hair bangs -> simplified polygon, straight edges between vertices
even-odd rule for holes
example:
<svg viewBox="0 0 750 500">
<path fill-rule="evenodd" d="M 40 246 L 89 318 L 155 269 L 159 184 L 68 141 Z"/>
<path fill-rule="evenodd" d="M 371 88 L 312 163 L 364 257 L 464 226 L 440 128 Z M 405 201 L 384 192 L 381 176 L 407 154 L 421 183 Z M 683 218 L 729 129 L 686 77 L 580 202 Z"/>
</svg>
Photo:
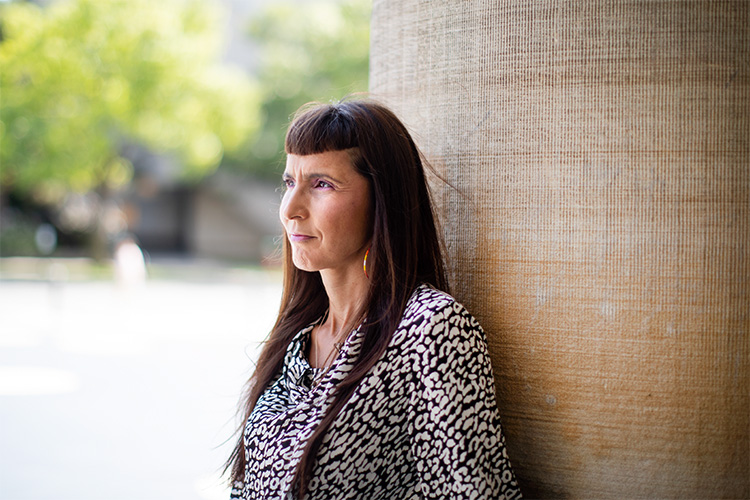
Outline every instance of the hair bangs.
<svg viewBox="0 0 750 500">
<path fill-rule="evenodd" d="M 314 103 L 314 107 L 307 107 L 295 116 L 288 130 L 285 141 L 285 150 L 287 154 L 302 155 L 316 154 L 325 152 L 346 150 L 359 147 L 355 119 L 347 109 L 334 104 L 322 106 Z"/>
</svg>

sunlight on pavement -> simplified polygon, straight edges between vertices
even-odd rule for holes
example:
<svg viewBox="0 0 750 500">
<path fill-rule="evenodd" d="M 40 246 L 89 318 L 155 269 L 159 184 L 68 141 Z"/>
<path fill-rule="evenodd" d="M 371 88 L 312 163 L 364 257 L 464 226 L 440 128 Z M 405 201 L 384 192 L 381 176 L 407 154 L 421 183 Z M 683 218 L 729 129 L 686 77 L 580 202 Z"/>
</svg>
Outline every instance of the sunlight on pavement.
<svg viewBox="0 0 750 500">
<path fill-rule="evenodd" d="M 197 479 L 194 484 L 195 490 L 202 499 L 209 500 L 227 500 L 230 494 L 230 490 L 225 481 L 217 474 L 203 476 Z"/>
<path fill-rule="evenodd" d="M 127 289 L 105 280 L 51 282 L 38 279 L 0 279 L 0 450 L 0 498 L 11 500 L 50 500 L 55 499 L 98 500 L 105 489 L 109 500 L 155 499 L 216 500 L 229 498 L 227 485 L 217 473 L 234 444 L 235 416 L 239 395 L 252 369 L 259 343 L 273 326 L 281 295 L 281 275 L 276 273 L 190 268 L 194 280 L 154 279 Z M 39 470 L 51 471 L 42 482 L 36 480 Z"/>
<path fill-rule="evenodd" d="M 69 393 L 77 391 L 81 385 L 79 377 L 71 372 L 52 368 L 35 366 L 0 366 L 0 396 L 44 395 Z"/>
<path fill-rule="evenodd" d="M 7 331 L 0 331 L 0 348 L 15 347 L 32 347 L 40 344 L 42 335 L 46 328 L 28 324 L 28 321 L 24 330 L 10 330 L 10 328 L 5 327 Z"/>
</svg>

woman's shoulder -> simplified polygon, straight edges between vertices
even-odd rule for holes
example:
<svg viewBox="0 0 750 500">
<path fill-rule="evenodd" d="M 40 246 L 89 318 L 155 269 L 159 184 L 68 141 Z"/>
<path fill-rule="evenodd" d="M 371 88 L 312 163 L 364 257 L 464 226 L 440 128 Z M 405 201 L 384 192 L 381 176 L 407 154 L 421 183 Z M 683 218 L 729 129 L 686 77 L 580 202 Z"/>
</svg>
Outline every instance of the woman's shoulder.
<svg viewBox="0 0 750 500">
<path fill-rule="evenodd" d="M 464 306 L 448 293 L 436 289 L 428 285 L 421 285 L 414 291 L 398 329 L 394 334 L 394 345 L 397 345 L 401 354 L 412 359 L 413 367 L 419 366 L 429 371 L 439 366 L 447 370 L 454 370 L 457 365 L 469 364 L 469 357 L 475 362 L 485 363 L 487 350 L 485 333 L 479 323 Z"/>
<path fill-rule="evenodd" d="M 437 310 L 444 308 L 456 302 L 454 298 L 446 292 L 439 290 L 428 284 L 423 283 L 417 286 L 413 292 L 407 304 L 406 312 L 417 314 L 422 311 Z"/>
<path fill-rule="evenodd" d="M 442 323 L 449 324 L 459 324 L 464 327 L 481 330 L 479 324 L 463 305 L 450 295 L 427 284 L 421 284 L 414 291 L 406 307 L 401 324 L 415 324 L 434 325 Z"/>
</svg>

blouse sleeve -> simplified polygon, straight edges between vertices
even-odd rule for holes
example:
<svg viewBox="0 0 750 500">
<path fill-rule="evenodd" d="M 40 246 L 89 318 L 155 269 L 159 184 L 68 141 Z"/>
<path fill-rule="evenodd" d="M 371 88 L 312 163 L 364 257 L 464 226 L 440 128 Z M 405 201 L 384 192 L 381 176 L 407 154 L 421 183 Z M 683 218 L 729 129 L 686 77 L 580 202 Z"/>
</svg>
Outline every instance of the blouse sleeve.
<svg viewBox="0 0 750 500">
<path fill-rule="evenodd" d="M 476 320 L 459 303 L 451 303 L 433 315 L 423 331 L 423 339 L 416 351 L 415 367 L 418 371 L 418 381 L 411 399 L 411 445 L 423 499 L 449 498 L 521 499 L 521 493 L 507 455 L 495 398 L 493 375 L 483 330 Z"/>
<path fill-rule="evenodd" d="M 242 491 L 244 487 L 244 483 L 241 481 L 233 481 L 231 485 L 230 496 L 230 500 L 241 500 Z"/>
</svg>

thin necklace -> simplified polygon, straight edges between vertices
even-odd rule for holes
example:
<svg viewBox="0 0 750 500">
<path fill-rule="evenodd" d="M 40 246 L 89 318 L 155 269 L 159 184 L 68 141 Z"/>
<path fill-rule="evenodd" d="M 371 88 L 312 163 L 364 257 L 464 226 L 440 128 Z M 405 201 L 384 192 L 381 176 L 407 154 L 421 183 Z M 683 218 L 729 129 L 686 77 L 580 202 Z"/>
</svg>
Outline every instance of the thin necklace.
<svg viewBox="0 0 750 500">
<path fill-rule="evenodd" d="M 316 365 L 315 369 L 320 369 L 325 368 L 319 362 L 318 358 L 320 354 L 320 349 L 317 344 L 316 340 L 317 336 L 313 336 L 314 330 L 311 333 L 311 352 L 313 347 L 315 350 L 315 365 Z M 326 309 L 323 315 L 315 325 L 318 329 L 327 321 L 330 309 Z"/>
<path fill-rule="evenodd" d="M 345 340 L 334 342 L 334 347 L 337 354 L 331 360 L 331 357 L 334 353 L 334 348 L 330 351 L 321 364 L 319 358 L 321 351 L 317 342 L 315 342 L 315 338 L 312 338 L 314 347 L 316 348 L 315 363 L 317 368 L 325 372 L 330 368 L 337 356 L 341 353 Z M 330 309 L 327 309 L 316 325 L 319 329 L 328 320 Z M 343 332 L 347 330 L 345 325 L 333 338 L 337 338 L 341 336 Z M 312 337 L 312 331 L 310 336 Z"/>
<path fill-rule="evenodd" d="M 316 367 L 322 369 L 326 369 L 331 366 L 332 362 L 336 358 L 335 356 L 331 359 L 334 353 L 335 352 L 340 353 L 343 347 L 344 342 L 334 342 L 334 349 L 331 349 L 321 363 L 319 358 L 322 350 L 319 345 L 313 337 L 313 343 L 316 348 L 316 352 L 315 361 Z M 334 337 L 338 337 L 342 333 L 340 332 Z M 319 328 L 323 325 L 318 325 Z"/>
<path fill-rule="evenodd" d="M 333 348 L 324 361 L 325 361 L 325 366 L 321 366 L 317 363 L 320 368 L 314 368 L 314 374 L 311 383 L 311 389 L 316 388 L 323 380 L 325 376 L 332 367 L 333 361 L 329 364 L 328 363 L 329 359 L 334 352 Z M 335 360 L 341 352 L 346 341 L 346 339 L 339 342 L 334 342 L 335 349 L 339 353 L 332 359 Z M 325 319 L 327 319 L 328 312 L 327 310 L 322 321 L 318 323 L 319 327 Z M 319 349 L 316 349 L 316 362 L 319 355 Z M 350 334 L 360 329 L 358 327 L 350 332 Z M 311 339 L 314 344 L 315 340 L 311 338 Z M 312 331 L 311 336 L 312 338 Z"/>
</svg>

